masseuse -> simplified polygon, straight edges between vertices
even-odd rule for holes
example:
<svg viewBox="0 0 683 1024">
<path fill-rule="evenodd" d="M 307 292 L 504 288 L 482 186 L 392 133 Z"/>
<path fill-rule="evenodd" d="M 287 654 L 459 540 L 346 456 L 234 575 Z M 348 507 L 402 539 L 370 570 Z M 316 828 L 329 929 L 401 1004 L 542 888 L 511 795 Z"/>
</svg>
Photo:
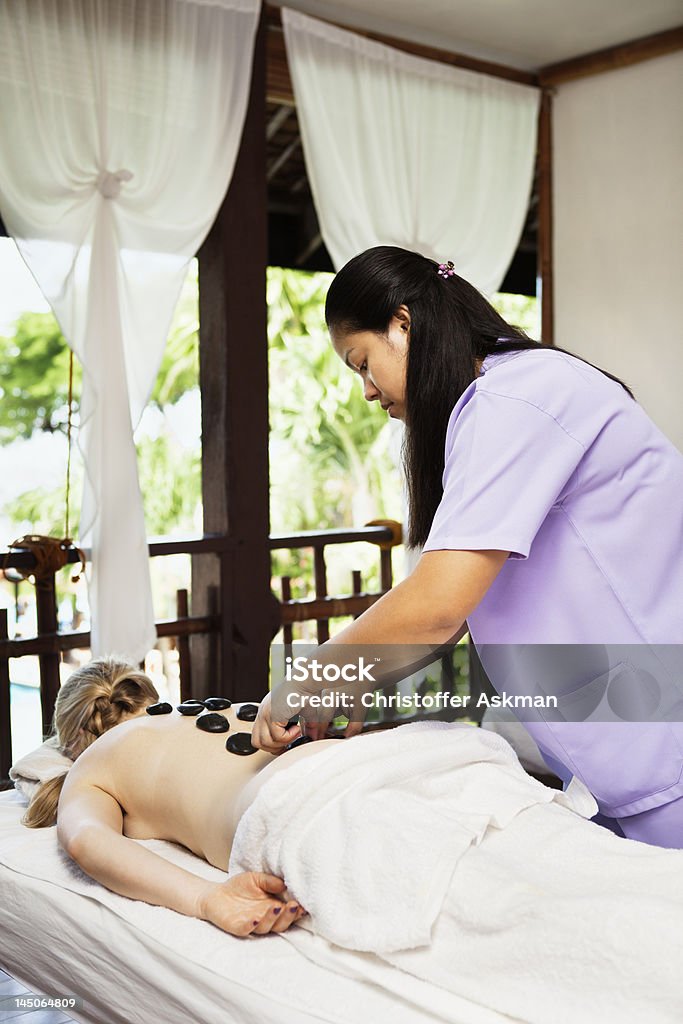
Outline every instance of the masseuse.
<svg viewBox="0 0 683 1024">
<path fill-rule="evenodd" d="M 337 645 L 441 645 L 466 628 L 479 651 L 491 645 L 514 666 L 516 652 L 551 643 L 582 653 L 618 644 L 649 651 L 662 673 L 673 672 L 668 655 L 683 638 L 683 457 L 657 428 L 621 381 L 564 351 L 540 346 L 510 324 L 452 267 L 399 248 L 382 246 L 365 251 L 346 264 L 333 280 L 326 299 L 326 321 L 337 355 L 361 378 L 365 396 L 405 423 L 405 466 L 409 504 L 409 545 L 423 550 L 415 571 L 315 653 L 320 660 L 340 654 Z M 618 722 L 572 720 L 570 713 L 526 723 L 549 765 L 566 781 L 577 774 L 595 794 L 604 823 L 618 834 L 660 846 L 683 848 L 683 725 L 658 719 L 651 705 L 641 722 L 626 712 Z M 265 700 L 251 741 L 276 753 L 293 738 L 296 729 L 272 718 L 270 700 Z M 563 690 L 591 693 L 592 673 L 584 666 Z M 628 685 L 639 687 L 637 671 Z"/>
</svg>

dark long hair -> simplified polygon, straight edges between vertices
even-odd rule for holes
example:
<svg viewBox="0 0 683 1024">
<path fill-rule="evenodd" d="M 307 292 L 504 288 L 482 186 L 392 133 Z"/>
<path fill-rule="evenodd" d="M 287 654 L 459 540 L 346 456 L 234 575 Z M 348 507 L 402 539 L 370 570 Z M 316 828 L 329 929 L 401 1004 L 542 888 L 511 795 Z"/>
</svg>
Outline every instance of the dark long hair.
<svg viewBox="0 0 683 1024">
<path fill-rule="evenodd" d="M 336 275 L 326 295 L 325 317 L 330 332 L 349 333 L 369 331 L 385 337 L 393 315 L 402 303 L 408 307 L 411 318 L 406 377 L 406 413 L 403 455 L 409 501 L 409 546 L 424 544 L 443 493 L 442 482 L 446 429 L 453 407 L 476 376 L 476 362 L 495 352 L 535 350 L 544 346 L 528 337 L 523 330 L 506 322 L 477 289 L 456 274 L 445 279 L 437 273 L 438 263 L 422 255 L 390 245 L 370 248 L 349 261 Z M 624 387 L 633 398 L 630 388 L 605 371 L 601 371 Z M 565 349 L 548 349 L 569 354 Z"/>
</svg>

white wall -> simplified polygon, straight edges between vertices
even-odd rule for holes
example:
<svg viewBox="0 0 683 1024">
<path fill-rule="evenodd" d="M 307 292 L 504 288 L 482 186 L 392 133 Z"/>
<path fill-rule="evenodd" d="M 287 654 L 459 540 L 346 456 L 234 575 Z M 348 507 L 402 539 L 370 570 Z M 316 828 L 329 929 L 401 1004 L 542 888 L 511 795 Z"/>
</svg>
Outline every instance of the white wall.
<svg viewBox="0 0 683 1024">
<path fill-rule="evenodd" d="M 636 397 L 659 426 L 683 451 L 683 118 L 680 111 L 683 92 L 683 51 L 626 68 L 559 85 L 554 101 L 553 119 L 555 342 L 621 377 L 633 387 Z"/>
</svg>

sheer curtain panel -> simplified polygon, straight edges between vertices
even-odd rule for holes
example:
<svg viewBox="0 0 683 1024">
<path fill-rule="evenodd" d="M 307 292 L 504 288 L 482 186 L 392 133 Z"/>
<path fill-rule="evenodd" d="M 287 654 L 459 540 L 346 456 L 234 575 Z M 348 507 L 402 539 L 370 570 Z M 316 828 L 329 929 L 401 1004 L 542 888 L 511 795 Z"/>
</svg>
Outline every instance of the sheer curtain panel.
<svg viewBox="0 0 683 1024">
<path fill-rule="evenodd" d="M 260 0 L 67 0 L 14 0 L 0 5 L 0 214 L 52 308 L 84 371 L 79 443 L 86 468 L 80 542 L 93 548 L 90 590 L 93 653 L 116 651 L 137 662 L 156 643 L 146 537 L 133 434 L 156 379 L 174 307 L 190 261 L 207 233 L 230 183 L 246 112 Z"/>
<path fill-rule="evenodd" d="M 535 155 L 539 91 L 535 88 L 418 58 L 287 9 L 283 9 L 282 20 L 306 163 L 323 238 L 337 270 L 359 251 L 378 244 L 392 244 L 419 251 L 440 261 L 452 259 L 459 273 L 487 294 L 497 290 L 510 263 L 522 231 L 531 189 Z"/>
</svg>

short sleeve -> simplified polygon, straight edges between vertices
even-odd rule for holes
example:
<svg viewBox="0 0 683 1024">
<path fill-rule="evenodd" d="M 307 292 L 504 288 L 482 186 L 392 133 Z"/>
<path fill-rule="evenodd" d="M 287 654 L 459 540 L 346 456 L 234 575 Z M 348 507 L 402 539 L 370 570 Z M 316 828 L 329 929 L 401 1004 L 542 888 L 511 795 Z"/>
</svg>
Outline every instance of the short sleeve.
<svg viewBox="0 0 683 1024">
<path fill-rule="evenodd" d="M 527 400 L 479 390 L 451 422 L 447 433 L 443 484 L 444 492 L 423 550 L 505 550 L 517 557 L 527 558 L 536 535 L 550 510 L 568 486 L 585 452 L 585 448 L 550 415 Z"/>
</svg>

